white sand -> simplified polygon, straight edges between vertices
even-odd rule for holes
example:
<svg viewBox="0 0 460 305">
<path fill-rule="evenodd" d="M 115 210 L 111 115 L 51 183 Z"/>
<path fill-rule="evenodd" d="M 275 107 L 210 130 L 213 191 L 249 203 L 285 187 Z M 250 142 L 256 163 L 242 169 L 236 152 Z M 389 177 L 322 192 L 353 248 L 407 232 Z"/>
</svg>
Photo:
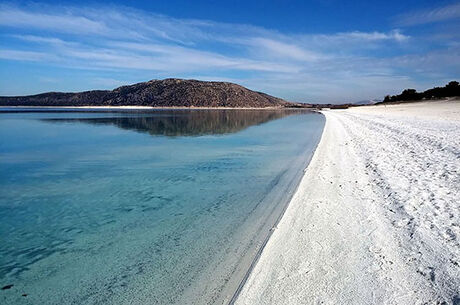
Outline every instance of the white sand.
<svg viewBox="0 0 460 305">
<path fill-rule="evenodd" d="M 235 304 L 458 304 L 460 300 L 460 248 L 459 244 L 460 198 L 460 101 L 408 104 L 404 105 L 363 107 L 337 111 L 325 111 L 326 125 L 320 144 L 290 205 L 267 245 Z"/>
</svg>

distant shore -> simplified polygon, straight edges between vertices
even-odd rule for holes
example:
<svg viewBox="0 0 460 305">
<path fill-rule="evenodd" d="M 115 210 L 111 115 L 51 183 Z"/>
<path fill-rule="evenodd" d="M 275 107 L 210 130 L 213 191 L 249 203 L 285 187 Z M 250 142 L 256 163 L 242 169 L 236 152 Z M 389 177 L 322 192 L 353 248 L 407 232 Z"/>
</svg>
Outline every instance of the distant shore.
<svg viewBox="0 0 460 305">
<path fill-rule="evenodd" d="M 460 284 L 460 247 L 459 238 L 460 200 L 459 196 L 460 152 L 460 100 L 451 100 L 392 105 L 355 107 L 350 109 L 325 111 L 326 125 L 319 145 L 297 191 L 237 299 L 236 304 L 442 304 L 455 304 L 459 301 L 458 288 Z"/>
<path fill-rule="evenodd" d="M 157 109 L 162 110 L 162 109 L 169 110 L 188 110 L 192 109 L 215 110 L 234 110 L 232 109 L 241 110 L 312 110 L 315 108 L 304 107 L 306 108 L 290 107 L 192 107 L 179 106 L 177 107 L 163 107 L 141 106 L 136 106 L 131 106 L 0 106 L 0 108 L 9 108 L 13 109 L 18 108 L 18 109 L 31 108 L 37 108 L 35 109 L 43 108 L 50 109 L 48 108 L 67 109 L 99 109 L 118 110 L 116 109 L 125 110 L 153 110 Z"/>
</svg>

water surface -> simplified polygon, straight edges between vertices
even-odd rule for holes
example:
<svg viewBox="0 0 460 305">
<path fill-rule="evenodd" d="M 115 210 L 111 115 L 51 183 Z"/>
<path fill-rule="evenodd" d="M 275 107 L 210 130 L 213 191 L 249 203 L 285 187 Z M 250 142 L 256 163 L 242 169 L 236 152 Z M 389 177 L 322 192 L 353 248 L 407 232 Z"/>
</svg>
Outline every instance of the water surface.
<svg viewBox="0 0 460 305">
<path fill-rule="evenodd" d="M 294 191 L 303 170 L 319 140 L 324 122 L 322 115 L 289 110 L 215 110 L 101 111 L 64 111 L 49 108 L 44 110 L 0 110 L 0 286 L 13 285 L 10 289 L 0 290 L 0 300 L 6 304 L 207 304 L 224 300 L 230 297 L 268 231 Z"/>
</svg>

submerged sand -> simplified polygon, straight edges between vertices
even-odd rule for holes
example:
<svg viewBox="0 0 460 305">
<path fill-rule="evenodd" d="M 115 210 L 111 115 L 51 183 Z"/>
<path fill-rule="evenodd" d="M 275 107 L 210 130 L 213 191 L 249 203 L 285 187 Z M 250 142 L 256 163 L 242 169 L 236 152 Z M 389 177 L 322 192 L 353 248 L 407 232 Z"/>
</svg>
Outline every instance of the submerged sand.
<svg viewBox="0 0 460 305">
<path fill-rule="evenodd" d="M 442 101 L 384 106 L 362 107 L 336 111 L 325 111 L 326 123 L 321 141 L 295 195 L 239 295 L 236 304 L 458 304 L 460 300 L 459 290 L 460 284 L 460 228 L 460 101 Z"/>
</svg>

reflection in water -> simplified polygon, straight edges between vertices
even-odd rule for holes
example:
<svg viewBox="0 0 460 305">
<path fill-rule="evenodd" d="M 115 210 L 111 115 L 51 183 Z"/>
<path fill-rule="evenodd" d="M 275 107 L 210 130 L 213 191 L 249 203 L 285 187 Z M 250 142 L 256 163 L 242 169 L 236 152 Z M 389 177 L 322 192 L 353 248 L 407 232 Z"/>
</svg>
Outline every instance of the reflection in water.
<svg viewBox="0 0 460 305">
<path fill-rule="evenodd" d="M 0 113 L 0 280 L 1 287 L 12 284 L 13 288 L 0 291 L 1 304 L 183 304 L 222 303 L 236 289 L 261 245 L 292 196 L 321 135 L 324 119 L 320 114 L 292 115 L 305 112 L 288 110 L 171 110 L 105 112 L 97 111 L 29 111 Z M 228 134 L 212 137 L 181 137 L 176 135 L 200 135 L 213 133 Z M 118 127 L 135 131 L 120 132 Z"/>
<path fill-rule="evenodd" d="M 148 133 L 152 135 L 177 136 L 196 136 L 214 134 L 222 134 L 238 132 L 253 125 L 258 125 L 263 123 L 290 115 L 296 114 L 305 113 L 305 110 L 175 110 L 173 111 L 160 111 L 145 113 L 127 113 L 126 116 L 104 117 L 68 118 L 53 118 L 43 119 L 43 121 L 56 123 L 67 122 L 77 122 L 100 125 L 114 125 L 120 128 L 135 131 Z"/>
</svg>

